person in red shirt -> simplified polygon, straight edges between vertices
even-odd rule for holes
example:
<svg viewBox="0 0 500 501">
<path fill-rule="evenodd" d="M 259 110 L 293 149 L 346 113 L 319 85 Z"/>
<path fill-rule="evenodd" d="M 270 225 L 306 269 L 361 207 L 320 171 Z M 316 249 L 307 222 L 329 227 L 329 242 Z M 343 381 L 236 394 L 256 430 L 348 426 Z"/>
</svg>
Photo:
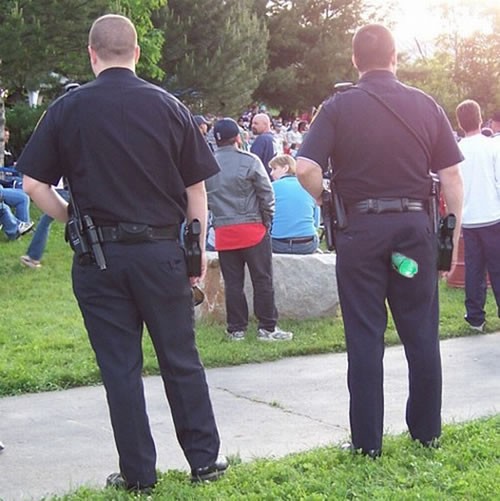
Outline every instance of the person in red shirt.
<svg viewBox="0 0 500 501">
<path fill-rule="evenodd" d="M 219 254 L 219 261 L 225 285 L 227 328 L 227 339 L 238 341 L 245 338 L 249 316 L 248 306 L 244 290 L 245 264 L 248 266 L 254 289 L 254 313 L 258 320 L 258 328 L 257 339 L 264 341 L 284 341 L 293 339 L 293 334 L 276 328 L 278 315 L 275 303 L 273 282 L 271 241 L 269 231 L 274 213 L 274 195 L 270 180 L 262 162 L 256 155 L 239 149 L 241 142 L 240 129 L 233 119 L 225 118 L 218 121 L 214 127 L 214 134 L 218 147 L 214 155 L 221 171 L 206 181 L 209 208 L 212 212 L 215 231 L 215 248 Z"/>
</svg>

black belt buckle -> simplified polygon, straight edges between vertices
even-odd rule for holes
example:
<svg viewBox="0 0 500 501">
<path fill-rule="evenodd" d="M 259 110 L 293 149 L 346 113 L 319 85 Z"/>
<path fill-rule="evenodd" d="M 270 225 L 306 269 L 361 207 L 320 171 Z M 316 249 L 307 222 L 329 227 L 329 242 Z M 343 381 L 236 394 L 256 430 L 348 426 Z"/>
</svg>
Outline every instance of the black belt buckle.
<svg viewBox="0 0 500 501">
<path fill-rule="evenodd" d="M 152 239 L 152 229 L 148 224 L 126 223 L 120 222 L 117 226 L 117 241 L 122 242 L 134 243 L 147 241 Z"/>
</svg>

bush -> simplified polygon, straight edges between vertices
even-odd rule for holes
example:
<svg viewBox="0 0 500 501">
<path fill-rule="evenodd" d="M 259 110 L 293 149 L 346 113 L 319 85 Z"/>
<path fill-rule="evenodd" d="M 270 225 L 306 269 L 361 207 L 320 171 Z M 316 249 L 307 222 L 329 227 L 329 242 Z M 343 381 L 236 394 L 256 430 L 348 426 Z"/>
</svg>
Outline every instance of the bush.
<svg viewBox="0 0 500 501">
<path fill-rule="evenodd" d="M 46 109 L 46 105 L 35 107 L 31 107 L 26 103 L 19 102 L 6 110 L 6 125 L 10 131 L 9 149 L 17 155 L 21 152 L 24 146 L 29 139 L 40 118 Z"/>
</svg>

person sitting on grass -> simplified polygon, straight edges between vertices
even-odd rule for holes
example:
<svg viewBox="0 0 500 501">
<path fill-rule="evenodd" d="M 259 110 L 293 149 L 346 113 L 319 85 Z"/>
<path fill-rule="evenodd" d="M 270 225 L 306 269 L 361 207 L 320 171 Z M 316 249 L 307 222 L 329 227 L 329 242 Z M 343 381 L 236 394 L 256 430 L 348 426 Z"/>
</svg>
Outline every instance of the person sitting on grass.
<svg viewBox="0 0 500 501">
<path fill-rule="evenodd" d="M 17 239 L 23 235 L 31 230 L 33 226 L 32 222 L 29 223 L 20 221 L 15 217 L 10 208 L 0 197 L 0 229 L 4 229 L 3 230 L 9 240 L 13 240 Z"/>
<path fill-rule="evenodd" d="M 16 188 L 6 188 L 0 185 L 0 199 L 12 209 L 15 211 L 16 218 L 20 221 L 27 223 L 30 223 L 30 198 L 22 189 Z"/>
<path fill-rule="evenodd" d="M 275 212 L 273 220 L 271 233 L 272 241 L 272 249 L 274 253 L 301 254 L 310 254 L 317 251 L 319 243 L 317 231 L 319 224 L 319 209 L 314 199 L 300 184 L 295 174 L 295 159 L 290 155 L 285 154 L 274 157 L 269 163 L 273 180 L 272 185 L 275 197 Z"/>
<path fill-rule="evenodd" d="M 54 220 L 52 217 L 44 213 L 39 220 L 35 232 L 26 252 L 26 254 L 20 257 L 20 262 L 25 266 L 32 269 L 39 269 L 42 265 L 40 261 L 45 250 L 47 244 L 51 226 Z M 65 188 L 61 178 L 61 180 L 55 190 L 67 201 L 69 200 L 69 193 Z"/>
</svg>

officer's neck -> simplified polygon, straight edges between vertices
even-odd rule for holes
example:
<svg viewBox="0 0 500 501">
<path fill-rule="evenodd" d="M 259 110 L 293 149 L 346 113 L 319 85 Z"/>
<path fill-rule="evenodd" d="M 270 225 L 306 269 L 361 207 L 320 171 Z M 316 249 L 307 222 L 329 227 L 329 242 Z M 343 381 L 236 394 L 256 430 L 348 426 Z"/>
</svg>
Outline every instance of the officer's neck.
<svg viewBox="0 0 500 501">
<path fill-rule="evenodd" d="M 396 74 L 396 69 L 395 65 L 389 65 L 391 66 L 380 67 L 376 67 L 363 71 L 359 71 L 359 77 L 361 78 L 366 75 L 372 72 L 379 71 L 386 71 L 391 73 Z"/>
<path fill-rule="evenodd" d="M 131 72 L 135 72 L 135 65 L 134 63 L 130 64 L 114 64 L 109 64 L 101 65 L 98 67 L 94 67 L 94 72 L 96 76 L 96 78 L 99 74 L 108 69 L 115 68 L 127 69 L 133 71 Z"/>
</svg>

